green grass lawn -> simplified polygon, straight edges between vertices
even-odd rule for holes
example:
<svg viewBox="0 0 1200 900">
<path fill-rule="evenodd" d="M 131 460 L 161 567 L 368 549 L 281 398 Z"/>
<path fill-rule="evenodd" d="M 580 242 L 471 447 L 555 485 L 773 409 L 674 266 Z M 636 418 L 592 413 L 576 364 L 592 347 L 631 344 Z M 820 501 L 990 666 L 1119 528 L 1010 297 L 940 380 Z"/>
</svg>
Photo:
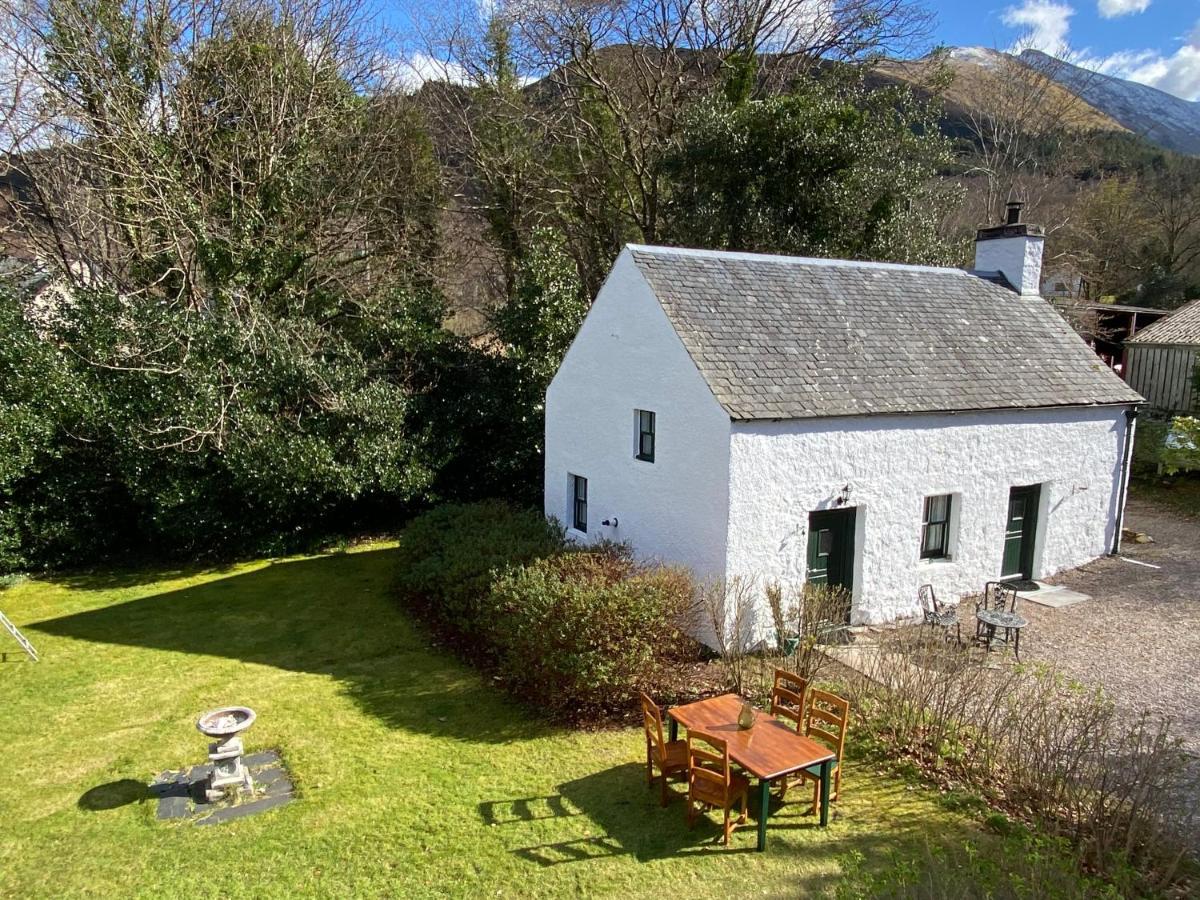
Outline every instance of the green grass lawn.
<svg viewBox="0 0 1200 900">
<path fill-rule="evenodd" d="M 120 573 L 24 581 L 0 593 L 0 605 L 42 652 L 41 663 L 28 663 L 7 634 L 0 634 L 10 661 L 0 666 L 0 729 L 4 742 L 0 795 L 0 896 L 133 895 L 155 896 L 545 896 L 577 892 L 667 896 L 690 890 L 702 896 L 831 894 L 849 856 L 877 866 L 920 855 L 928 840 L 987 847 L 996 839 L 928 793 L 863 765 L 848 764 L 834 823 L 819 830 L 799 802 L 773 815 L 768 853 L 757 854 L 753 828 L 735 833 L 731 850 L 715 846 L 716 824 L 686 829 L 682 799 L 661 810 L 644 782 L 642 737 L 634 729 L 587 733 L 557 729 L 530 718 L 473 671 L 434 648 L 388 599 L 391 550 L 377 546 L 354 553 L 246 564 L 220 571 Z M 206 746 L 193 724 L 199 711 L 233 702 L 254 707 L 259 719 L 247 735 L 247 750 L 279 748 L 297 783 L 301 798 L 285 808 L 218 827 L 158 823 L 142 786 L 160 772 L 202 762 Z"/>
</svg>

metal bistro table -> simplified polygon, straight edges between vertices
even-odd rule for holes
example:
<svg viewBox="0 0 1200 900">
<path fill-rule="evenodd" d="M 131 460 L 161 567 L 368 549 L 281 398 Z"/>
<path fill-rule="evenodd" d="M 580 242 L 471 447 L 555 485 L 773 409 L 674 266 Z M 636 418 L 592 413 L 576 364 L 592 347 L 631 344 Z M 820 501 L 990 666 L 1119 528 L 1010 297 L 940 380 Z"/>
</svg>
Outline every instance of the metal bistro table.
<svg viewBox="0 0 1200 900">
<path fill-rule="evenodd" d="M 726 694 L 670 709 L 670 740 L 677 740 L 679 724 L 688 729 L 711 734 L 727 741 L 730 759 L 759 779 L 760 807 L 757 850 L 764 851 L 766 847 L 766 829 L 770 806 L 770 785 L 776 779 L 804 770 L 820 779 L 820 826 L 828 825 L 831 772 L 838 759 L 827 747 L 812 739 L 798 734 L 794 729 L 756 708 L 754 723 L 750 728 L 742 728 L 736 723 L 743 701 L 737 694 Z"/>
<path fill-rule="evenodd" d="M 976 613 L 976 617 L 986 628 L 986 635 L 984 639 L 989 653 L 996 638 L 996 628 L 1005 628 L 1005 636 L 1002 641 L 1006 644 L 1010 642 L 1010 634 L 1014 650 L 1014 655 L 1019 663 L 1019 647 L 1021 630 L 1029 624 L 1027 620 L 1014 612 L 999 610 L 979 609 Z"/>
</svg>

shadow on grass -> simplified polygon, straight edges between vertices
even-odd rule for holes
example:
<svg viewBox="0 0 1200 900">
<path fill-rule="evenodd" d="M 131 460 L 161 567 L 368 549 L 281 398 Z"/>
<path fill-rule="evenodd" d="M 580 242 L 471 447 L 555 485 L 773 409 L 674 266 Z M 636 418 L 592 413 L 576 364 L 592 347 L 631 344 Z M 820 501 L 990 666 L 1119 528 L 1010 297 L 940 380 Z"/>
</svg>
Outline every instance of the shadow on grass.
<svg viewBox="0 0 1200 900">
<path fill-rule="evenodd" d="M 121 779 L 88 789 L 78 800 L 77 804 L 80 809 L 96 812 L 109 810 L 144 801 L 148 796 L 147 786 L 142 782 L 131 779 Z"/>
<path fill-rule="evenodd" d="M 118 569 L 97 569 L 59 570 L 37 575 L 40 580 L 77 590 L 116 590 L 191 577 L 226 574 L 236 568 L 237 562 L 219 563 L 195 563 L 166 567 L 149 561 L 143 565 L 133 563 Z"/>
<path fill-rule="evenodd" d="M 485 825 L 515 829 L 545 820 L 584 817 L 599 834 L 513 849 L 513 855 L 546 868 L 625 856 L 644 862 L 669 858 L 717 854 L 756 854 L 758 806 L 752 795 L 749 823 L 734 832 L 729 848 L 720 844 L 722 833 L 719 814 L 713 813 L 700 817 L 693 828 L 688 828 L 682 786 L 674 786 L 668 808 L 658 806 L 659 789 L 647 790 L 643 764 L 630 762 L 559 785 L 557 794 L 480 803 L 478 812 Z M 903 817 L 880 821 L 878 828 L 848 831 L 835 820 L 831 828 L 822 829 L 804 800 L 780 805 L 773 797 L 768 827 L 767 853 L 797 853 L 794 843 L 784 843 L 783 835 L 805 833 L 814 839 L 803 851 L 809 863 L 834 862 L 854 852 L 869 860 L 882 859 L 887 853 L 922 839 L 921 820 L 905 821 Z M 882 788 L 873 784 L 871 800 L 872 817 L 882 809 L 908 802 L 902 782 Z M 804 890 L 819 893 L 824 876 L 805 875 Z"/>
<path fill-rule="evenodd" d="M 332 676 L 364 711 L 392 727 L 467 740 L 496 742 L 543 736 L 555 730 L 520 713 L 496 691 L 481 689 L 479 676 L 456 662 L 447 652 L 431 649 L 426 635 L 415 628 L 389 593 L 394 550 L 384 549 L 281 562 L 196 585 L 28 625 L 30 631 L 84 641 L 222 657 L 288 670 Z M 99 575 L 96 584 L 79 575 L 79 589 L 107 588 L 113 578 Z"/>
</svg>

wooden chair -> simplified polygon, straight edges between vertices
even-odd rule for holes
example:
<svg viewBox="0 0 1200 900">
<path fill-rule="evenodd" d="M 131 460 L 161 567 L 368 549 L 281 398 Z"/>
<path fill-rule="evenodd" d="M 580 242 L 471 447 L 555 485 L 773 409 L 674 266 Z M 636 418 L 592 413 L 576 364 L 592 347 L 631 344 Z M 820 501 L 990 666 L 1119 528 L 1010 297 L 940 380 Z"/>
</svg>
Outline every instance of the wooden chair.
<svg viewBox="0 0 1200 900">
<path fill-rule="evenodd" d="M 953 626 L 958 644 L 962 643 L 960 626 L 957 609 L 953 607 L 948 607 L 937 599 L 935 591 L 931 584 L 920 585 L 918 596 L 922 608 L 925 624 L 935 630 L 939 628 L 943 630 L 946 640 L 950 640 L 951 634 L 950 630 Z"/>
<path fill-rule="evenodd" d="M 688 768 L 688 746 L 685 740 L 664 741 L 662 715 L 659 707 L 644 692 L 640 694 L 646 743 L 647 787 L 653 787 L 654 771 L 657 768 L 661 776 L 661 806 L 667 806 L 669 797 L 667 781 L 671 775 L 686 775 Z"/>
<path fill-rule="evenodd" d="M 772 688 L 770 714 L 779 718 L 785 719 L 792 723 L 798 733 L 802 733 L 805 701 L 808 684 L 807 680 L 785 669 L 775 668 L 774 673 L 774 683 Z"/>
<path fill-rule="evenodd" d="M 805 732 L 807 736 L 824 744 L 837 755 L 837 760 L 831 773 L 833 783 L 831 801 L 839 800 L 840 793 L 840 777 L 846 737 L 849 725 L 850 711 L 849 701 L 825 691 L 814 689 L 810 693 Z M 820 800 L 820 778 L 807 771 L 801 771 L 802 779 L 814 781 L 813 802 L 813 813 L 817 810 Z"/>
<path fill-rule="evenodd" d="M 776 668 L 771 698 L 771 715 L 789 721 L 799 733 L 803 734 L 806 699 L 808 686 L 807 680 L 787 670 Z M 789 787 L 800 780 L 796 774 L 778 779 L 773 783 L 780 787 L 780 800 L 784 798 Z"/>
<path fill-rule="evenodd" d="M 723 843 L 728 846 L 732 830 L 747 823 L 749 782 L 746 776 L 731 771 L 727 742 L 716 737 L 696 730 L 690 730 L 687 739 L 688 773 L 688 800 L 687 819 L 689 828 L 694 826 L 697 813 L 696 809 L 720 808 L 724 814 L 724 830 Z M 731 822 L 731 809 L 740 799 L 741 813 L 736 822 Z"/>
</svg>

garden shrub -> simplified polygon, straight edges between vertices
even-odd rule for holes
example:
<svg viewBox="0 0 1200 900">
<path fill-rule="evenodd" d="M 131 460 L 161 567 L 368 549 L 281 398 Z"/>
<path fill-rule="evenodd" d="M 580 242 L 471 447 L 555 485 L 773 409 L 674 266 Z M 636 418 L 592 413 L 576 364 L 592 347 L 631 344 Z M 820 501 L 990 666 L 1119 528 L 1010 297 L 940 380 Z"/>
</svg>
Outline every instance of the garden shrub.
<svg viewBox="0 0 1200 900">
<path fill-rule="evenodd" d="M 564 529 L 535 510 L 520 510 L 498 500 L 466 504 L 446 504 L 416 518 L 407 526 L 398 549 L 394 587 L 403 602 L 418 609 L 457 636 L 479 643 L 485 623 L 485 602 L 497 571 L 559 553 L 565 547 Z"/>
<path fill-rule="evenodd" d="M 1200 419 L 1189 416 L 1178 416 L 1167 419 L 1146 416 L 1139 419 L 1135 436 L 1133 455 L 1133 466 L 1136 473 L 1145 476 L 1172 476 L 1182 472 L 1200 470 Z"/>
<path fill-rule="evenodd" d="M 858 722 L 885 758 L 914 760 L 925 774 L 976 789 L 989 802 L 1034 823 L 1051 835 L 1066 838 L 1078 850 L 1080 867 L 1113 878 L 1135 869 L 1141 877 L 1141 890 L 1166 890 L 1179 876 L 1186 848 L 1196 844 L 1198 813 L 1191 799 L 1200 788 L 1200 773 L 1166 719 L 1150 715 L 1126 716 L 1101 691 L 1071 680 L 1050 666 L 1024 664 L 996 669 L 981 667 L 973 656 L 935 636 L 914 641 L 899 632 L 881 641 L 874 653 L 864 654 L 861 674 L 846 685 Z"/>
<path fill-rule="evenodd" d="M 498 654 L 499 673 L 508 686 L 522 696 L 558 714 L 575 717 L 584 712 L 627 709 L 639 689 L 657 693 L 670 658 L 689 643 L 682 632 L 692 608 L 693 585 L 686 570 L 658 565 L 648 566 L 635 563 L 627 550 L 610 547 L 597 551 L 575 551 L 507 570 L 493 587 L 489 601 L 490 636 Z"/>
</svg>

